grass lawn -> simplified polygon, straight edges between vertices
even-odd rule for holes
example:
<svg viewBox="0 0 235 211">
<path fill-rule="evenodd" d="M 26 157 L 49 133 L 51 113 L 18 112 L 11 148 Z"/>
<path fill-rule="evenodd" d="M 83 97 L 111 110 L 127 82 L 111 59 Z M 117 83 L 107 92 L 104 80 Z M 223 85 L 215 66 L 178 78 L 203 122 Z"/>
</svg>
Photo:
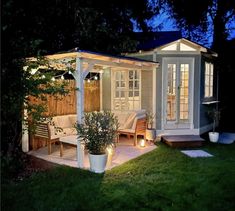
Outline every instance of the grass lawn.
<svg viewBox="0 0 235 211">
<path fill-rule="evenodd" d="M 160 143 L 157 149 L 140 157 L 100 175 L 83 170 L 67 167 L 57 167 L 46 172 L 37 173 L 29 178 L 17 183 L 2 184 L 1 206 L 2 210 L 90 210 L 202 210 L 235 210 L 235 144 L 229 145 L 212 144 L 208 143 L 202 149 L 214 155 L 214 157 L 208 158 L 190 158 L 181 153 L 180 150 L 170 148 Z"/>
</svg>

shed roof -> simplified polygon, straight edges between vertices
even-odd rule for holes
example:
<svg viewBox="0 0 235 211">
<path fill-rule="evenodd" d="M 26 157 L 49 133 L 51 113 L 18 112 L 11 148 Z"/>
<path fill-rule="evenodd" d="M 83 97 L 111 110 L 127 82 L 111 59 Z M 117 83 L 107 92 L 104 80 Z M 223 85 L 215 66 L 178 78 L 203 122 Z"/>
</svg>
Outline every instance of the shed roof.
<svg viewBox="0 0 235 211">
<path fill-rule="evenodd" d="M 159 32 L 146 32 L 148 33 L 142 32 L 136 32 L 136 38 L 139 42 L 139 45 L 137 46 L 137 50 L 147 50 L 154 49 L 160 46 L 170 43 L 179 39 L 182 38 L 182 35 L 180 31 L 163 31 Z"/>
<path fill-rule="evenodd" d="M 137 58 L 130 57 L 124 56 L 115 56 L 101 53 L 82 50 L 76 48 L 67 52 L 63 52 L 55 54 L 45 56 L 50 62 L 51 60 L 51 65 L 56 67 L 58 69 L 64 69 L 66 65 L 64 61 L 69 60 L 73 60 L 77 58 L 81 59 L 85 63 L 92 63 L 99 66 L 108 66 L 112 67 L 113 66 L 117 67 L 130 68 L 146 69 L 151 69 L 159 65 L 158 64 L 157 62 L 149 61 Z M 29 58 L 32 61 L 37 59 L 35 58 Z"/>
<path fill-rule="evenodd" d="M 204 51 L 210 54 L 217 55 L 215 52 L 208 48 L 207 47 L 183 37 L 180 31 L 161 31 L 157 32 L 146 32 L 148 33 L 141 32 L 137 32 L 136 34 L 136 38 L 139 42 L 139 45 L 137 46 L 137 50 L 140 50 L 147 51 L 155 49 L 175 41 L 182 39 L 187 41 L 197 46 L 201 46 L 201 47 L 206 50 Z"/>
</svg>

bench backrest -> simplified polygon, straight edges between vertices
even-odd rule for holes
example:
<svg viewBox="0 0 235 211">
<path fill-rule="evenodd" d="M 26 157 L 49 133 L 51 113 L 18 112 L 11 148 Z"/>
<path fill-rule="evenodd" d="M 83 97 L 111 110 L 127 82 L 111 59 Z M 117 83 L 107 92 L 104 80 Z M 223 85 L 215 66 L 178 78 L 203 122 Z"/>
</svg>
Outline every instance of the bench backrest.
<svg viewBox="0 0 235 211">
<path fill-rule="evenodd" d="M 51 136 L 49 127 L 49 123 L 38 123 L 36 126 L 35 132 L 34 136 L 36 137 L 40 137 L 50 139 Z"/>
</svg>

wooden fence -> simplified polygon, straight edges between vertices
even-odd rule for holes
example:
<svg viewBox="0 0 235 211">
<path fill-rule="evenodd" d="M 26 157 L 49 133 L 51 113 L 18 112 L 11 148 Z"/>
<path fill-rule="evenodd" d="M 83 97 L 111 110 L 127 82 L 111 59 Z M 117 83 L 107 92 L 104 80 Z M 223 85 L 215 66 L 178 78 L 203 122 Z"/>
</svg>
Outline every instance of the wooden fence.
<svg viewBox="0 0 235 211">
<path fill-rule="evenodd" d="M 31 97 L 31 102 L 35 104 L 45 104 L 47 107 L 47 112 L 44 113 L 45 116 L 52 116 L 61 115 L 72 114 L 76 114 L 76 88 L 75 90 L 76 85 L 74 80 L 67 80 L 68 84 L 67 89 L 71 90 L 70 91 L 68 95 L 64 96 L 58 95 L 56 96 L 46 95 L 47 101 L 42 101 Z M 100 85 L 99 81 L 92 81 L 88 83 L 87 81 L 84 81 L 84 110 L 85 112 L 94 111 L 99 111 L 100 109 Z M 35 149 L 45 146 L 46 141 L 42 139 L 44 138 L 35 138 Z M 32 150 L 32 138 L 31 134 L 29 138 L 30 140 L 30 147 Z"/>
<path fill-rule="evenodd" d="M 48 95 L 46 96 L 47 100 L 46 102 L 45 102 L 31 98 L 31 101 L 36 104 L 45 103 L 47 107 L 47 112 L 44 113 L 45 116 L 53 116 L 58 115 L 75 114 L 76 112 L 76 87 L 75 80 L 67 80 L 68 84 L 67 89 L 71 90 L 70 91 L 69 94 L 65 96 L 59 95 L 54 96 Z M 84 111 L 86 112 L 95 111 L 99 111 L 100 109 L 100 85 L 99 81 L 93 80 L 88 83 L 87 81 L 84 81 Z"/>
</svg>

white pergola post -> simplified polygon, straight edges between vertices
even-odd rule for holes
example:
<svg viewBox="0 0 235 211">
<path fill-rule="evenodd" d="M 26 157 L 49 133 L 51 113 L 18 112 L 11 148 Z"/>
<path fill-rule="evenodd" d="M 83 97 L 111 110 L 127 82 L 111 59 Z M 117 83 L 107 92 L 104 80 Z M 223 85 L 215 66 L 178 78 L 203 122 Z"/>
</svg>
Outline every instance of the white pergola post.
<svg viewBox="0 0 235 211">
<path fill-rule="evenodd" d="M 77 115 L 77 119 L 78 123 L 82 124 L 82 120 L 84 113 L 84 91 L 83 76 L 83 72 L 82 59 L 78 57 L 76 59 L 76 69 L 74 75 L 76 81 L 76 85 L 77 91 L 76 90 L 77 96 L 77 103 L 76 107 Z M 77 142 L 77 164 L 79 168 L 83 168 L 84 166 L 84 147 L 78 139 Z"/>
<path fill-rule="evenodd" d="M 88 73 L 91 71 L 94 65 L 94 63 L 92 62 L 88 63 L 88 67 L 85 69 L 83 69 L 83 62 L 82 58 L 77 57 L 76 60 L 76 69 L 74 75 L 76 81 L 77 95 L 77 103 L 76 107 L 77 113 L 77 120 L 80 125 L 83 121 L 84 113 L 84 82 L 83 82 Z M 77 161 L 79 169 L 84 167 L 84 146 L 85 145 L 81 144 L 80 140 L 77 140 Z"/>
<path fill-rule="evenodd" d="M 27 126 L 26 121 L 28 117 L 27 109 L 24 109 L 23 123 L 22 128 L 22 151 L 24 152 L 28 152 L 29 150 L 29 137 L 28 124 Z"/>
</svg>

